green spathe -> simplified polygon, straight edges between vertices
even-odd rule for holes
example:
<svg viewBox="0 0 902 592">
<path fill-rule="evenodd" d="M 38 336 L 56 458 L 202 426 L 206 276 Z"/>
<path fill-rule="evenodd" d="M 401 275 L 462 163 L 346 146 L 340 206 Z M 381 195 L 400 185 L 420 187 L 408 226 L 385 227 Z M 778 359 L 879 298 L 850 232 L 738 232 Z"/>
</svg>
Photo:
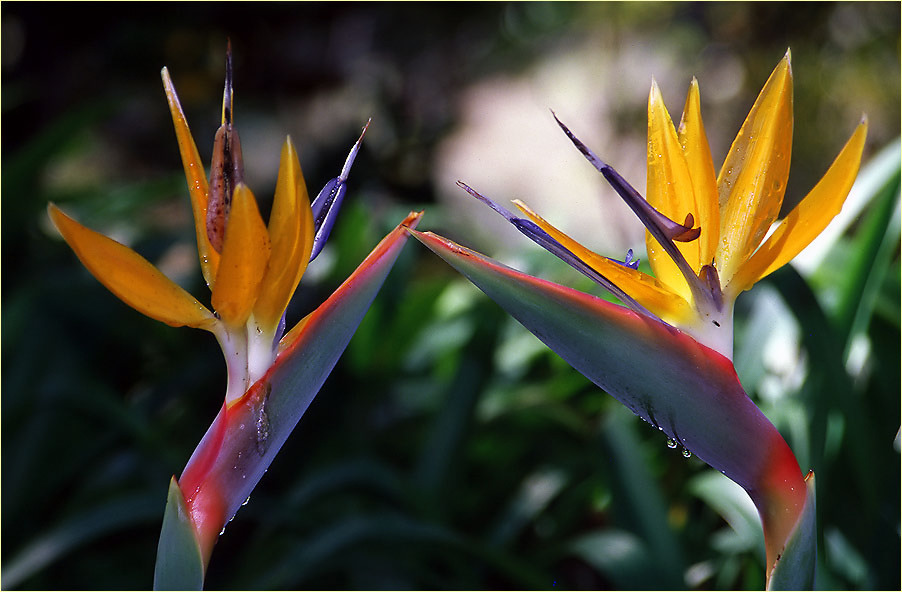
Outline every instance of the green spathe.
<svg viewBox="0 0 902 592">
<path fill-rule="evenodd" d="M 184 497 L 174 477 L 170 482 L 161 535 L 159 541 L 154 576 L 154 590 L 202 590 L 204 575 L 204 567 L 200 547 L 188 513 Z"/>
</svg>

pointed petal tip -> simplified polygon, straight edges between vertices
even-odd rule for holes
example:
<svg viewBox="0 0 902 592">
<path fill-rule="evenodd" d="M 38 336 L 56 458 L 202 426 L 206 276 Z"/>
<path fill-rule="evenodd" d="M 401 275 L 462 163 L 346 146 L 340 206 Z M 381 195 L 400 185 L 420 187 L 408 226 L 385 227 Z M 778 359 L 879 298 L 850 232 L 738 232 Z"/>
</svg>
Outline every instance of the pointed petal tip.
<svg viewBox="0 0 902 592">
<path fill-rule="evenodd" d="M 465 254 L 471 250 L 458 244 L 453 241 L 431 231 L 421 231 L 417 230 L 412 225 L 405 228 L 409 234 L 418 240 L 423 244 L 433 250 L 433 246 L 438 245 L 452 251 L 461 254 Z"/>
<path fill-rule="evenodd" d="M 652 77 L 651 85 L 649 93 L 648 102 L 650 108 L 654 103 L 659 102 L 663 103 L 663 99 L 661 91 L 659 86 L 656 81 L 655 77 Z"/>
<path fill-rule="evenodd" d="M 515 217 L 511 212 L 493 200 L 481 194 L 462 181 L 458 180 L 457 182 L 457 186 L 463 189 L 473 197 L 487 205 L 510 222 L 513 222 Z"/>
<path fill-rule="evenodd" d="M 351 168 L 355 160 L 365 135 L 372 120 L 371 116 L 367 121 L 362 130 L 360 135 L 350 151 L 338 178 L 340 183 L 346 182 L 349 176 Z"/>
<path fill-rule="evenodd" d="M 370 125 L 372 121 L 372 117 L 369 117 L 364 125 L 358 140 L 358 143 L 361 142 Z"/>
<path fill-rule="evenodd" d="M 778 68 L 785 65 L 785 69 L 786 69 L 790 78 L 792 78 L 791 52 L 792 50 L 788 47 L 787 50 L 783 58 L 778 66 Z"/>
<path fill-rule="evenodd" d="M 165 93 L 170 100 L 170 111 L 172 107 L 171 103 L 173 98 L 177 104 L 178 100 L 172 81 L 170 73 L 167 67 L 164 66 L 161 70 L 161 77 L 163 84 Z"/>
<path fill-rule="evenodd" d="M 412 211 L 408 214 L 406 218 L 401 222 L 400 226 L 404 228 L 410 232 L 415 232 L 414 228 L 415 229 L 425 212 L 425 210 L 421 210 L 417 212 Z"/>
<path fill-rule="evenodd" d="M 514 199 L 510 201 L 519 209 L 525 213 L 535 213 L 526 203 L 519 199 Z"/>
<path fill-rule="evenodd" d="M 286 149 L 290 151 L 290 153 L 296 155 L 297 151 L 294 143 L 290 135 L 286 135 L 285 141 L 283 145 L 283 149 Z"/>
<path fill-rule="evenodd" d="M 605 174 L 604 170 L 610 167 L 593 152 L 580 140 L 573 134 L 570 130 L 556 115 L 552 110 L 552 115 L 559 126 L 571 142 L 596 169 L 603 174 Z"/>
<path fill-rule="evenodd" d="M 65 239 L 65 236 L 61 227 L 67 217 L 54 202 L 48 202 L 47 207 L 47 213 L 52 223 L 60 235 Z"/>
</svg>

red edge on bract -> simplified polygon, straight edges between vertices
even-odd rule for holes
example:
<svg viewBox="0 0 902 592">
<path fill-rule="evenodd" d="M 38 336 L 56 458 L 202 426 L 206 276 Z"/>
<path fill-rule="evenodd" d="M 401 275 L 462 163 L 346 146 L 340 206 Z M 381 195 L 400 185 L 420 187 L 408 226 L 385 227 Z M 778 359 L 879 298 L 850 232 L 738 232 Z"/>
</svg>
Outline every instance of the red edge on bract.
<svg viewBox="0 0 902 592">
<path fill-rule="evenodd" d="M 768 565 L 768 575 L 802 514 L 807 498 L 807 488 L 797 461 L 788 445 L 775 428 L 769 441 L 759 443 L 766 455 L 757 475 L 753 476 L 748 491 L 759 510 L 764 528 Z M 422 242 L 439 250 L 446 250 L 463 257 L 476 258 L 502 275 L 511 276 L 572 298 L 584 299 L 596 307 L 616 309 L 618 313 L 612 317 L 632 325 L 638 323 L 643 326 L 634 326 L 633 330 L 649 331 L 664 330 L 683 343 L 686 351 L 692 351 L 700 362 L 713 365 L 724 376 L 729 376 L 739 383 L 735 368 L 730 360 L 718 352 L 698 342 L 687 334 L 672 326 L 649 319 L 629 309 L 585 293 L 545 280 L 524 274 L 496 262 L 468 248 L 430 232 L 411 232 Z"/>
<path fill-rule="evenodd" d="M 806 481 L 813 473 L 809 471 L 808 476 L 804 477 L 795 456 L 783 438 L 775 431 L 771 442 L 765 443 L 770 452 L 761 477 L 760 503 L 759 510 L 762 519 L 767 559 L 767 579 L 803 513 L 808 495 Z"/>
<path fill-rule="evenodd" d="M 301 336 L 332 308 L 332 304 L 354 289 L 355 285 L 361 277 L 369 273 L 373 265 L 392 251 L 404 246 L 400 239 L 406 239 L 408 230 L 415 229 L 424 212 L 419 212 L 412 212 L 379 243 L 356 269 L 335 291 L 327 300 L 303 320 L 305 327 L 294 337 L 292 342 L 280 345 L 280 353 L 270 373 L 279 362 L 279 357 L 288 356 L 303 340 Z M 285 338 L 291 338 L 289 332 Z"/>
<path fill-rule="evenodd" d="M 224 402 L 210 429 L 203 439 L 197 450 L 197 457 L 190 460 L 178 482 L 185 499 L 187 508 L 200 544 L 205 566 L 206 566 L 224 520 L 225 504 L 215 485 L 210 484 L 209 473 L 221 451 L 228 425 L 228 411 Z"/>
<path fill-rule="evenodd" d="M 224 404 L 198 448 L 195 457 L 190 460 L 179 480 L 179 486 L 184 496 L 200 545 L 205 566 L 208 561 L 225 521 L 225 501 L 218 482 L 210 473 L 221 451 L 226 433 L 230 424 L 241 412 L 248 400 L 259 395 L 263 386 L 269 382 L 269 376 L 278 364 L 278 359 L 264 376 L 248 389 L 246 393 L 229 405 Z M 343 284 L 319 307 L 305 321 L 305 329 L 310 327 L 331 308 L 331 304 L 352 289 L 359 278 L 368 273 L 373 265 L 388 254 L 402 246 L 407 230 L 415 227 L 424 212 L 412 212 L 397 227 L 382 240 Z M 279 357 L 298 347 L 305 330 L 301 330 L 291 344 L 285 346 Z"/>
</svg>

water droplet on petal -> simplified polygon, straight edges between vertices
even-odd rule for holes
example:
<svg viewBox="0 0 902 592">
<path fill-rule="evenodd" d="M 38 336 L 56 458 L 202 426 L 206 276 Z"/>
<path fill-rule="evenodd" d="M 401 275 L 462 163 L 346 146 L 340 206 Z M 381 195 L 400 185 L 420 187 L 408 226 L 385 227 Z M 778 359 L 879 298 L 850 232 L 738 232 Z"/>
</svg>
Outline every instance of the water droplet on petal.
<svg viewBox="0 0 902 592">
<path fill-rule="evenodd" d="M 668 448 L 673 449 L 677 447 L 678 443 L 676 439 L 672 438 L 668 438 L 666 444 Z"/>
<path fill-rule="evenodd" d="M 693 455 L 692 454 L 688 449 L 684 447 L 682 450 L 682 453 L 683 457 L 688 458 L 689 458 Z"/>
<path fill-rule="evenodd" d="M 245 501 L 240 505 L 245 506 L 248 504 L 250 500 L 250 496 L 248 496 Z"/>
</svg>

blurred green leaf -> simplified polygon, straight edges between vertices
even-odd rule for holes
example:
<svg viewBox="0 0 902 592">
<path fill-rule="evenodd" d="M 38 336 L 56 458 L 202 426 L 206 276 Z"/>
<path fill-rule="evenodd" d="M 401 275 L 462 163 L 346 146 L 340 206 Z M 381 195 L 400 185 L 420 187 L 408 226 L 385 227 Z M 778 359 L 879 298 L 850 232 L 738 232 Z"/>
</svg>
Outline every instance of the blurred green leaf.
<svg viewBox="0 0 902 592">
<path fill-rule="evenodd" d="M 9 560 L 4 562 L 2 579 L 4 588 L 15 588 L 37 572 L 50 566 L 66 554 L 103 536 L 126 530 L 140 524 L 157 520 L 159 515 L 159 501 L 154 499 L 152 494 L 145 493 L 128 495 L 123 495 L 90 508 L 57 525 L 51 530 L 36 537 L 21 551 Z"/>
<path fill-rule="evenodd" d="M 649 560 L 655 564 L 655 570 L 644 569 L 630 577 L 640 577 L 629 588 L 675 589 L 683 586 L 684 558 L 680 544 L 669 526 L 667 506 L 657 484 L 649 473 L 647 466 L 636 453 L 639 448 L 635 432 L 637 427 L 626 409 L 615 407 L 599 429 L 604 461 L 612 466 L 614 499 L 619 498 L 620 519 L 625 524 L 634 524 L 642 543 L 641 547 L 649 556 Z M 691 462 L 681 456 L 678 462 Z M 662 440 L 662 449 L 668 450 Z"/>
<path fill-rule="evenodd" d="M 585 535 L 573 542 L 572 549 L 575 554 L 600 571 L 612 580 L 619 589 L 648 589 L 657 588 L 661 583 L 654 575 L 659 566 L 657 557 L 651 553 L 641 539 L 632 533 L 614 528 L 609 528 L 602 531 Z"/>
<path fill-rule="evenodd" d="M 733 553 L 742 552 L 750 552 L 756 555 L 761 565 L 764 565 L 764 542 L 757 511 L 747 493 L 739 486 L 716 471 L 706 470 L 692 477 L 688 486 L 689 490 L 717 512 L 730 526 L 729 551 Z M 724 542 L 725 537 L 718 535 L 718 541 Z"/>
</svg>

